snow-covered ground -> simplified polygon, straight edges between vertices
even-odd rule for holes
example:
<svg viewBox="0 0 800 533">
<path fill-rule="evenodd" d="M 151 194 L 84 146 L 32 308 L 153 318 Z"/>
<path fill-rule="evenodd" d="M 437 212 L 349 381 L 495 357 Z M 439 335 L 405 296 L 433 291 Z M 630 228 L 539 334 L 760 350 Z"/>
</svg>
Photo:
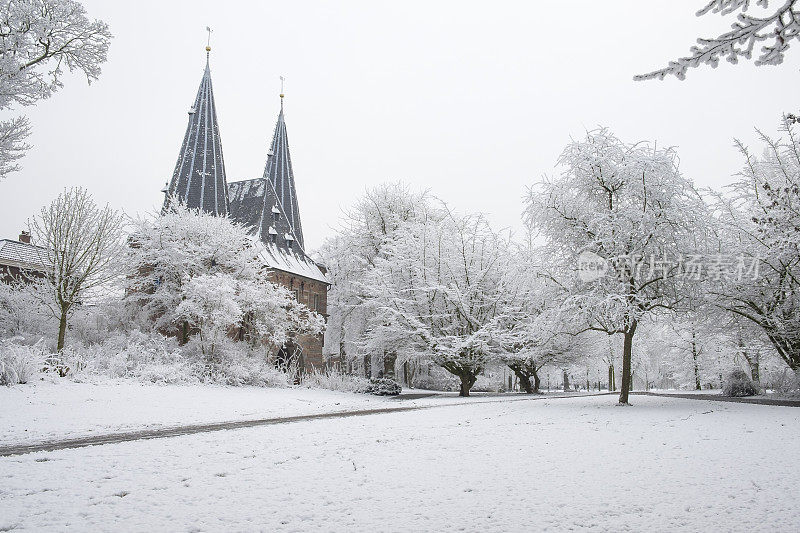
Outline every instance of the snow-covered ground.
<svg viewBox="0 0 800 533">
<path fill-rule="evenodd" d="M 374 396 L 308 389 L 278 389 L 251 387 L 231 387 L 208 385 L 167 385 L 145 384 L 129 381 L 90 383 L 78 383 L 62 380 L 56 383 L 41 381 L 13 387 L 0 387 L 0 445 L 35 442 L 60 438 L 191 424 L 290 416 L 379 407 L 386 403 L 387 399 Z"/>
<path fill-rule="evenodd" d="M 387 397 L 303 388 L 230 387 L 213 385 L 164 385 L 140 383 L 128 380 L 102 380 L 95 383 L 79 383 L 58 379 L 54 381 L 35 381 L 25 385 L 0 388 L 0 445 L 29 444 L 58 439 L 196 424 L 284 417 L 366 409 L 480 401 L 504 401 L 510 398 L 525 399 L 525 395 L 511 394 L 506 397 L 476 393 L 472 399 L 460 399 L 454 393 L 400 402 Z M 417 394 L 439 394 L 433 391 L 409 390 Z"/>
<path fill-rule="evenodd" d="M 637 396 L 632 407 L 616 407 L 611 396 L 458 404 L 411 412 L 311 421 L 0 458 L 0 530 L 100 530 L 432 531 L 457 530 L 483 532 L 532 530 L 663 531 L 790 531 L 800 529 L 800 511 L 796 505 L 798 468 L 794 456 L 800 436 L 800 409 Z M 275 391 L 290 396 L 299 391 Z"/>
</svg>

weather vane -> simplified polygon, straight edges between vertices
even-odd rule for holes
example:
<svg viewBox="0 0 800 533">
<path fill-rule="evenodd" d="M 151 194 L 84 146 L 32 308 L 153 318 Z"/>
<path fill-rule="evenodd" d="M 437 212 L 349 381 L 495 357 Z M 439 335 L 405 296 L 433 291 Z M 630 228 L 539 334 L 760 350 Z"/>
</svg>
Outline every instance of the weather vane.
<svg viewBox="0 0 800 533">
<path fill-rule="evenodd" d="M 210 41 L 212 30 L 209 25 L 208 27 L 207 25 L 206 30 L 208 33 L 206 50 L 208 52 L 211 52 Z"/>
</svg>

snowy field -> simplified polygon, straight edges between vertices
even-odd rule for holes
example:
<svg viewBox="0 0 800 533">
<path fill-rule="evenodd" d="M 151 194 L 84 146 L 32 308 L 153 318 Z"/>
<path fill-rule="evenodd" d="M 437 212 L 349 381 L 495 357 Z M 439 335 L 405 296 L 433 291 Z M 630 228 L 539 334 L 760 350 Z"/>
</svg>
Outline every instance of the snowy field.
<svg viewBox="0 0 800 533">
<path fill-rule="evenodd" d="M 800 434 L 800 409 L 636 396 L 633 407 L 616 407 L 612 396 L 447 405 L 420 411 L 303 422 L 0 458 L 0 530 L 15 530 L 294 531 L 566 531 L 788 531 L 800 529 L 800 512 L 796 506 L 798 467 L 794 458 Z M 304 391 L 271 391 L 289 396 Z"/>
<path fill-rule="evenodd" d="M 166 385 L 144 384 L 126 380 L 114 382 L 78 383 L 62 380 L 57 383 L 33 382 L 24 386 L 0 387 L 0 445 L 35 442 L 60 438 L 191 424 L 301 415 L 354 409 L 383 407 L 388 399 L 374 396 L 306 389 L 280 389 L 257 387 L 231 387 L 208 385 Z"/>
<path fill-rule="evenodd" d="M 441 393 L 414 389 L 406 392 L 435 395 L 437 397 L 398 401 L 393 398 L 316 389 L 296 388 L 233 387 L 210 385 L 164 385 L 140 383 L 128 380 L 102 380 L 96 383 L 78 383 L 58 379 L 54 382 L 35 381 L 23 386 L 0 387 L 0 446 L 37 443 L 60 439 L 123 432 L 167 428 L 185 425 L 285 417 L 357 410 L 418 406 L 533 399 L 522 394 L 500 396 L 475 393 L 471 399 L 461 399 L 454 393 Z"/>
</svg>

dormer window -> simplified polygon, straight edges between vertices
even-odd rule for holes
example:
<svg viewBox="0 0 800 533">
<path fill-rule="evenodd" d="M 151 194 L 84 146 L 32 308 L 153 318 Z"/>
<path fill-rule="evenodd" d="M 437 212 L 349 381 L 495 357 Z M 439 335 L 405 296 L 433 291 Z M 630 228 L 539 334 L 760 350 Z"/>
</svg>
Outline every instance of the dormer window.
<svg viewBox="0 0 800 533">
<path fill-rule="evenodd" d="M 271 210 L 273 217 L 273 221 L 276 222 L 278 221 L 280 213 L 280 210 L 276 207 L 278 206 L 274 205 Z"/>
<path fill-rule="evenodd" d="M 277 242 L 277 238 L 278 234 L 274 227 L 270 226 L 268 231 L 270 238 L 270 242 L 274 244 L 278 243 Z"/>
<path fill-rule="evenodd" d="M 289 249 L 292 250 L 293 246 L 294 238 L 288 233 L 284 235 L 284 238 L 286 242 Z"/>
</svg>

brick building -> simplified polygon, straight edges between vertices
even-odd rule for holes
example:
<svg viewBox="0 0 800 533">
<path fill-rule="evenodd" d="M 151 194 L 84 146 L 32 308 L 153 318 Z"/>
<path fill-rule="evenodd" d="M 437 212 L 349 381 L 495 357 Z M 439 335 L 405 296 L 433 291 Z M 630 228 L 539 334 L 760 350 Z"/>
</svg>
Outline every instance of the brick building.
<svg viewBox="0 0 800 533">
<path fill-rule="evenodd" d="M 226 175 L 210 72 L 207 47 L 207 62 L 200 86 L 193 105 L 190 109 L 187 128 L 172 178 L 165 190 L 164 209 L 172 197 L 192 208 L 197 208 L 218 216 L 228 216 L 248 227 L 253 238 L 262 244 L 262 256 L 268 268 L 271 280 L 288 288 L 299 302 L 327 318 L 327 292 L 329 284 L 324 267 L 310 258 L 305 249 L 299 206 L 288 143 L 283 104 L 284 95 L 280 94 L 280 109 L 271 144 L 268 149 L 265 170 L 260 178 L 228 183 Z M 300 336 L 282 348 L 275 356 L 283 360 L 296 360 L 304 371 L 324 367 L 322 351 L 324 336 Z"/>
</svg>

